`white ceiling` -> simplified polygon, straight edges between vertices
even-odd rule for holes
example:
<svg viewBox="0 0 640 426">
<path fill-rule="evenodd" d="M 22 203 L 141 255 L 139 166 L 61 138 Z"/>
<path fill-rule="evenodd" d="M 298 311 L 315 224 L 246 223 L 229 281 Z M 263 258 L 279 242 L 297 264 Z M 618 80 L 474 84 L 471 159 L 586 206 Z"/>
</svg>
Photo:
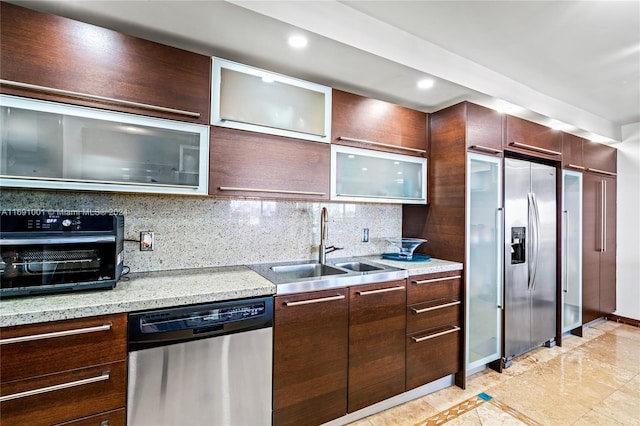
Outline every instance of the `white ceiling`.
<svg viewBox="0 0 640 426">
<path fill-rule="evenodd" d="M 10 2 L 107 27 L 126 33 L 210 55 L 214 55 L 431 112 L 466 99 L 492 107 L 510 107 L 509 113 L 550 125 L 563 123 L 566 131 L 603 142 L 620 141 L 622 126 L 640 121 L 640 1 L 241 1 L 135 1 L 42 0 Z M 306 34 L 309 39 L 307 49 L 293 52 L 285 43 L 292 33 Z M 416 89 L 416 81 L 425 76 L 432 76 L 437 82 L 432 89 L 423 91 Z"/>
</svg>

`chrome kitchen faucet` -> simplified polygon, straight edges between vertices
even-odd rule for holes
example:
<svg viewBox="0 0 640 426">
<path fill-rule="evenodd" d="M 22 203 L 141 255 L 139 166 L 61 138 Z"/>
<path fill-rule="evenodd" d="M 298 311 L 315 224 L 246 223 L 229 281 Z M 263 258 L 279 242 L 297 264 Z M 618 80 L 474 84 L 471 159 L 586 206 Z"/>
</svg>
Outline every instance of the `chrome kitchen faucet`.
<svg viewBox="0 0 640 426">
<path fill-rule="evenodd" d="M 326 264 L 326 254 L 330 253 L 337 250 L 341 250 L 344 249 L 340 247 L 336 247 L 332 245 L 327 247 L 326 245 L 326 241 L 328 233 L 328 229 L 327 225 L 328 219 L 328 212 L 326 207 L 323 207 L 321 211 L 320 239 L 319 252 L 319 264 Z"/>
</svg>

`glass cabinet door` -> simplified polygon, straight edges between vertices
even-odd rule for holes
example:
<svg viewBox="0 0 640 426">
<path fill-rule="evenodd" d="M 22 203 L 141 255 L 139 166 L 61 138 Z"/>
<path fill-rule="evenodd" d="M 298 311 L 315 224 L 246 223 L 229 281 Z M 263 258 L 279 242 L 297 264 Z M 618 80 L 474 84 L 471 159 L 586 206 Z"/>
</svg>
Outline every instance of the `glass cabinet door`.
<svg viewBox="0 0 640 426">
<path fill-rule="evenodd" d="M 562 221 L 562 301 L 563 305 L 562 324 L 563 333 L 581 326 L 582 322 L 582 173 L 567 170 L 563 170 Z"/>
<path fill-rule="evenodd" d="M 323 142 L 330 142 L 331 116 L 331 89 L 325 86 L 288 77 L 256 68 L 213 57 L 212 112 L 211 124 L 239 129 Z"/>
<path fill-rule="evenodd" d="M 502 254 L 503 211 L 502 206 L 502 158 L 491 157 L 472 153 L 467 153 L 466 225 L 466 288 L 466 329 L 466 351 L 467 372 L 497 359 L 501 357 L 501 327 L 503 287 Z"/>
<path fill-rule="evenodd" d="M 422 158 L 349 147 L 337 145 L 332 145 L 331 174 L 331 200 L 337 200 L 416 204 L 426 204 L 426 159 Z"/>
<path fill-rule="evenodd" d="M 209 126 L 204 126 L 42 101 L 6 96 L 0 98 L 0 119 L 3 127 L 0 136 L 0 183 L 4 186 L 31 187 L 62 189 L 88 189 L 121 191 L 207 194 Z"/>
</svg>

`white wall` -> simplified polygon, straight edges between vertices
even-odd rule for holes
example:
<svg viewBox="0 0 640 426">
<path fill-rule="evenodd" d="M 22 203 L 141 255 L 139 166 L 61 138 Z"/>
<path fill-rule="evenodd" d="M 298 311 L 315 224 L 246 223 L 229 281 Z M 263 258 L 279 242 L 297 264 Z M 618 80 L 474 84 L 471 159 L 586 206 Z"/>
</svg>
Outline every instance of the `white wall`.
<svg viewBox="0 0 640 426">
<path fill-rule="evenodd" d="M 623 142 L 615 145 L 618 150 L 617 163 L 617 309 L 616 314 L 620 316 L 640 320 L 640 122 L 623 127 Z"/>
</svg>

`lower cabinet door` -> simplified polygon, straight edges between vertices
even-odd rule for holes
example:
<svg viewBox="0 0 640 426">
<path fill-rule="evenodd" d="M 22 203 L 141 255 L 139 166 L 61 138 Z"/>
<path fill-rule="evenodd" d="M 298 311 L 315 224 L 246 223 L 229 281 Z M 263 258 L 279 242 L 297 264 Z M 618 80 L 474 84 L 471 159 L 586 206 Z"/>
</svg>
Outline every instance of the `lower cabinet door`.
<svg viewBox="0 0 640 426">
<path fill-rule="evenodd" d="M 279 296 L 275 297 L 274 316 L 274 332 L 273 425 L 317 425 L 345 415 L 347 411 L 348 314 L 349 304 L 347 289 L 331 290 Z"/>
<path fill-rule="evenodd" d="M 3 426 L 22 425 L 38 426 L 65 422 L 124 407 L 126 390 L 126 360 L 114 363 L 107 364 L 11 382 L 3 383 L 0 390 L 2 401 L 0 405 L 0 422 Z"/>
<path fill-rule="evenodd" d="M 349 362 L 348 411 L 353 412 L 375 403 L 404 392 L 405 386 L 406 287 L 406 280 L 402 280 L 368 285 L 350 287 L 349 340 Z"/>
<path fill-rule="evenodd" d="M 462 332 L 458 322 L 450 325 L 412 334 L 407 337 L 406 342 L 407 359 L 406 366 L 406 389 L 410 390 L 459 371 L 462 369 L 462 359 L 460 353 Z"/>
<path fill-rule="evenodd" d="M 67 422 L 55 424 L 57 426 L 126 426 L 126 411 L 123 407 L 122 409 L 115 410 Z"/>
</svg>

